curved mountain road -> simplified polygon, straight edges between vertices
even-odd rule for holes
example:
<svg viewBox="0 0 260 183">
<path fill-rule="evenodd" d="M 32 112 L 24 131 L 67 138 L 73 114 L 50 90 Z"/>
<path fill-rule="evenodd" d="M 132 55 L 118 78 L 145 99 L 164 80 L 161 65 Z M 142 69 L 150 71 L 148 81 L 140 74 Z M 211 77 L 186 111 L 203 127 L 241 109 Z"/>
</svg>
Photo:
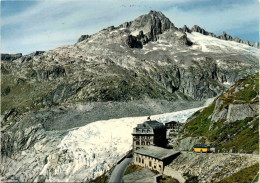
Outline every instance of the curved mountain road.
<svg viewBox="0 0 260 183">
<path fill-rule="evenodd" d="M 111 175 L 109 181 L 109 183 L 121 183 L 122 181 L 123 176 L 128 164 L 132 161 L 132 158 L 125 158 L 122 162 L 117 165 L 116 166 Z"/>
</svg>

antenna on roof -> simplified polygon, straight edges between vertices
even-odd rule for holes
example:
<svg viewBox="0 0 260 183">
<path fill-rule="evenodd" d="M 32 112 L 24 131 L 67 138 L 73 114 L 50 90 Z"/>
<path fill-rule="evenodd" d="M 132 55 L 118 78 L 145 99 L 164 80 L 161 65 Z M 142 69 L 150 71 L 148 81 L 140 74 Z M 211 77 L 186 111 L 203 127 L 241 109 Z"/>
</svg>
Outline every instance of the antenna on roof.
<svg viewBox="0 0 260 183">
<path fill-rule="evenodd" d="M 149 117 L 148 115 L 147 120 L 151 121 L 150 115 Z"/>
</svg>

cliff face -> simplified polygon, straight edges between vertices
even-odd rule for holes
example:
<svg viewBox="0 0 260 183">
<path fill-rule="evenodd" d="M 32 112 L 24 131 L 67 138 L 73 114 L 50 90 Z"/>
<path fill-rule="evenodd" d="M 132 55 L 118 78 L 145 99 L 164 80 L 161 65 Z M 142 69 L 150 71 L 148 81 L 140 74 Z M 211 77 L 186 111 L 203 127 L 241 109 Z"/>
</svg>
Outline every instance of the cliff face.
<svg viewBox="0 0 260 183">
<path fill-rule="evenodd" d="M 258 133 L 259 131 L 258 127 L 259 123 L 259 77 L 257 73 L 237 82 L 228 90 L 223 93 L 218 97 L 215 100 L 209 107 L 197 112 L 191 117 L 187 121 L 184 128 L 184 138 L 179 140 L 179 149 L 185 142 L 189 150 L 195 143 L 188 143 L 189 139 L 198 136 L 204 136 L 204 142 L 214 143 L 219 151 L 230 152 L 235 152 L 258 153 L 259 142 L 258 141 L 259 137 Z M 199 141 L 194 142 L 198 143 Z"/>
</svg>

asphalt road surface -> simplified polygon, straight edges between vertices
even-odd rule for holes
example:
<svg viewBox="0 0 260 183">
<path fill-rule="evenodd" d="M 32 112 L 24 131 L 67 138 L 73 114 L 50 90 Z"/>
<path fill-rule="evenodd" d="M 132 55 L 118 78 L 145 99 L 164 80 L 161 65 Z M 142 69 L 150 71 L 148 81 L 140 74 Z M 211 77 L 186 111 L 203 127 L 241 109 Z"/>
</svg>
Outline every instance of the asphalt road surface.
<svg viewBox="0 0 260 183">
<path fill-rule="evenodd" d="M 132 160 L 132 158 L 125 158 L 121 163 L 116 166 L 111 175 L 109 181 L 109 183 L 121 183 L 122 181 L 123 176 L 127 166 Z"/>
</svg>

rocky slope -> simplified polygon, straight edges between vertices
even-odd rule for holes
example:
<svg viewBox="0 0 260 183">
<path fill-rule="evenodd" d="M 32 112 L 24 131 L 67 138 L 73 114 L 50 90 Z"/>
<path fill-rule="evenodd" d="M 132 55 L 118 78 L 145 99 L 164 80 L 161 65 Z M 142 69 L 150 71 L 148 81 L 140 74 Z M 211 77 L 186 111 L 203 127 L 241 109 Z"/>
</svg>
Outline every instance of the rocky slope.
<svg viewBox="0 0 260 183">
<path fill-rule="evenodd" d="M 208 107 L 195 113 L 195 114 L 188 119 L 183 131 L 184 135 L 179 140 L 179 144 L 176 145 L 176 148 L 182 148 L 191 149 L 194 144 L 201 142 L 214 143 L 216 146 L 218 151 L 231 152 L 259 153 L 259 81 L 259 75 L 257 73 L 244 79 L 241 79 L 237 82 L 228 90 L 224 92 Z"/>
<path fill-rule="evenodd" d="M 256 156 L 249 155 L 219 154 L 209 154 L 183 153 L 175 159 L 172 163 L 165 167 L 164 174 L 178 179 L 180 183 L 189 182 L 199 182 L 203 183 L 210 182 L 218 182 L 230 176 L 231 175 L 236 173 L 242 170 L 258 163 L 258 157 Z M 252 182 L 247 179 L 243 179 L 247 182 Z M 255 171 L 253 176 L 257 176 Z"/>
<path fill-rule="evenodd" d="M 186 100 L 199 100 L 216 96 L 240 78 L 257 71 L 258 55 L 258 49 L 230 41 L 224 41 L 197 33 L 186 33 L 178 30 L 171 21 L 160 12 L 151 11 L 149 14 L 140 16 L 133 21 L 125 23 L 116 27 L 112 26 L 102 30 L 96 34 L 83 36 L 80 38 L 79 42 L 74 45 L 65 46 L 45 52 L 38 52 L 18 58 L 10 62 L 2 62 L 2 74 L 2 114 L 6 120 L 11 115 L 19 115 L 29 111 L 37 111 L 42 108 L 80 102 L 98 102 L 117 101 L 121 102 L 148 99 L 156 99 L 169 101 Z M 206 43 L 200 44 L 203 39 L 207 39 Z"/>
</svg>

